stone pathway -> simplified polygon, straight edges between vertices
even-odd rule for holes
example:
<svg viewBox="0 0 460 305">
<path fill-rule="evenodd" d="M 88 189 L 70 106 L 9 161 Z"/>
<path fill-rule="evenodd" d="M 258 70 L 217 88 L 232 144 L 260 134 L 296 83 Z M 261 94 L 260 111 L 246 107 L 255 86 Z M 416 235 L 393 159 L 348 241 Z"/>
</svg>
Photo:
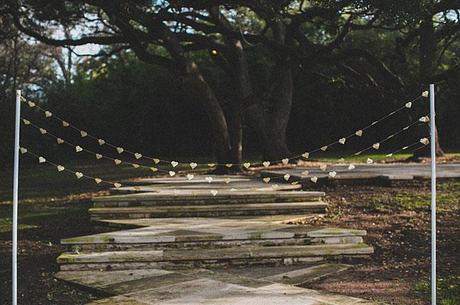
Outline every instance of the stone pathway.
<svg viewBox="0 0 460 305">
<path fill-rule="evenodd" d="M 300 226 L 291 224 L 301 218 L 316 217 L 326 209 L 327 203 L 321 200 L 325 194 L 321 192 L 299 191 L 289 187 L 268 190 L 253 188 L 261 183 L 253 178 L 241 176 L 230 176 L 225 178 L 215 177 L 212 184 L 203 176 L 192 182 L 181 177 L 141 180 L 123 191 L 128 193 L 96 198 L 90 213 L 93 220 L 99 223 L 127 227 L 117 231 L 61 240 L 70 250 L 57 258 L 61 271 L 55 276 L 62 280 L 102 292 L 114 296 L 90 304 L 138 305 L 157 304 L 274 304 L 331 305 L 372 304 L 364 300 L 320 292 L 293 286 L 315 281 L 328 275 L 346 270 L 351 266 L 338 262 L 346 257 L 348 264 L 373 254 L 373 248 L 363 242 L 367 231 L 338 228 L 319 228 Z M 234 191 L 228 178 L 248 187 Z M 217 193 L 209 192 L 217 187 L 221 187 Z"/>
</svg>

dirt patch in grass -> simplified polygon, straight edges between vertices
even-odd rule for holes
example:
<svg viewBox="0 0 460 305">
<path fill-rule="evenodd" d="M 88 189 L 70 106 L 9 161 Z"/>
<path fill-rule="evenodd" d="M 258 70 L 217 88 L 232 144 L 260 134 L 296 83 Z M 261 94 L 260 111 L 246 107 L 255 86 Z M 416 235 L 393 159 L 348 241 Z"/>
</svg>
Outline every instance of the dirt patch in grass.
<svg viewBox="0 0 460 305">
<path fill-rule="evenodd" d="M 309 288 L 318 289 L 365 298 L 390 304 L 419 305 L 429 304 L 430 246 L 430 210 L 429 183 L 421 181 L 411 183 L 398 184 L 390 187 L 356 186 L 341 186 L 323 189 L 328 195 L 328 200 L 331 205 L 328 217 L 316 221 L 323 225 L 349 227 L 368 230 L 366 241 L 376 249 L 371 259 L 349 271 L 313 284 Z M 439 305 L 460 305 L 460 262 L 458 258 L 460 250 L 460 181 L 444 181 L 439 184 L 438 238 Z"/>
</svg>

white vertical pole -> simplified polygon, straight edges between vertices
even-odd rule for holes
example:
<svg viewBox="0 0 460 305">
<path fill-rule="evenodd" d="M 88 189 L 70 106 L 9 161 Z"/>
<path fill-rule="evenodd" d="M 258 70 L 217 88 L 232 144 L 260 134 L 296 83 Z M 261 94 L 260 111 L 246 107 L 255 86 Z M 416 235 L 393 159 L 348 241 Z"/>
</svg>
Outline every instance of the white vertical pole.
<svg viewBox="0 0 460 305">
<path fill-rule="evenodd" d="M 21 91 L 17 89 L 16 94 L 16 105 L 15 128 L 14 157 L 14 167 L 13 190 L 13 202 L 12 245 L 12 304 L 17 305 L 17 237 L 18 215 L 18 198 L 19 176 L 19 161 L 20 139 L 20 122 L 21 100 Z"/>
<path fill-rule="evenodd" d="M 437 302 L 436 297 L 436 254 L 436 136 L 435 113 L 435 95 L 434 84 L 430 84 L 430 123 L 431 145 L 431 299 L 432 297 L 431 304 L 436 305 Z"/>
</svg>

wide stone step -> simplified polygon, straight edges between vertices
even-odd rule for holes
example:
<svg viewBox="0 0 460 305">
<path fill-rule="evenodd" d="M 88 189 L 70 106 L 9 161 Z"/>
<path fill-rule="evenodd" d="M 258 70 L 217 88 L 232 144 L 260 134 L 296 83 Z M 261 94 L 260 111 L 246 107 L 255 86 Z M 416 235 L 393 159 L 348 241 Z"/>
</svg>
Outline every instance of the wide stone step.
<svg viewBox="0 0 460 305">
<path fill-rule="evenodd" d="M 213 217 L 236 216 L 270 215 L 285 214 L 320 213 L 324 212 L 328 204 L 324 202 L 291 202 L 287 203 L 270 203 L 219 205 L 175 206 L 147 207 L 118 207 L 92 208 L 89 211 L 93 220 L 102 219 L 125 219 L 179 217 Z"/>
<path fill-rule="evenodd" d="M 153 193 L 139 193 L 123 195 L 117 195 L 98 197 L 93 199 L 94 207 L 115 207 L 138 206 L 191 205 L 199 205 L 234 204 L 240 204 L 245 203 L 249 204 L 258 203 L 300 202 L 304 202 L 319 201 L 325 196 L 324 192 L 294 191 L 290 192 L 284 191 L 273 191 L 269 192 L 257 191 L 220 191 L 212 193 L 212 185 L 210 189 L 205 191 L 193 191 L 185 190 Z"/>
<path fill-rule="evenodd" d="M 92 270 L 100 269 L 119 270 L 128 269 L 151 268 L 167 265 L 210 265 L 222 263 L 225 264 L 249 264 L 266 263 L 271 260 L 290 263 L 307 259 L 312 259 L 325 257 L 358 256 L 368 255 L 373 253 L 373 248 L 365 244 L 325 244 L 323 245 L 289 246 L 277 247 L 238 247 L 222 249 L 176 250 L 129 251 L 122 251 L 87 253 L 64 253 L 58 257 L 57 261 L 61 266 L 61 270 Z"/>
</svg>

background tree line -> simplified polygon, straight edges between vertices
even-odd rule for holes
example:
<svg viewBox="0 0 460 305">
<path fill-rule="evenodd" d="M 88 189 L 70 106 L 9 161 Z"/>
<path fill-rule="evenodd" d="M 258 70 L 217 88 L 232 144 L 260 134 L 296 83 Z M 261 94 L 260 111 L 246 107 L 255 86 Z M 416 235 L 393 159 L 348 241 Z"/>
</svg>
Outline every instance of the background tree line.
<svg viewBox="0 0 460 305">
<path fill-rule="evenodd" d="M 13 89 L 21 87 L 31 96 L 43 101 L 48 108 L 82 127 L 132 149 L 159 155 L 181 158 L 192 156 L 214 157 L 221 162 L 240 162 L 243 154 L 274 160 L 328 143 L 365 125 L 417 95 L 431 82 L 439 83 L 438 120 L 441 147 L 452 150 L 460 146 L 460 133 L 456 119 L 460 113 L 457 90 L 460 17 L 460 1 L 345 1 L 117 1 L 8 1 L 0 6 L 2 28 L 0 49 L 2 116 L 2 137 L 11 143 Z M 407 111 L 346 149 L 360 149 L 426 113 L 428 105 L 419 105 L 410 116 Z M 100 45 L 100 52 L 92 56 L 78 56 L 75 47 L 89 43 Z M 395 146 L 414 141 L 428 130 L 418 129 L 388 144 Z M 24 135 L 35 147 L 52 145 L 32 133 Z M 8 143 L 1 148 L 6 161 L 11 154 Z"/>
</svg>

